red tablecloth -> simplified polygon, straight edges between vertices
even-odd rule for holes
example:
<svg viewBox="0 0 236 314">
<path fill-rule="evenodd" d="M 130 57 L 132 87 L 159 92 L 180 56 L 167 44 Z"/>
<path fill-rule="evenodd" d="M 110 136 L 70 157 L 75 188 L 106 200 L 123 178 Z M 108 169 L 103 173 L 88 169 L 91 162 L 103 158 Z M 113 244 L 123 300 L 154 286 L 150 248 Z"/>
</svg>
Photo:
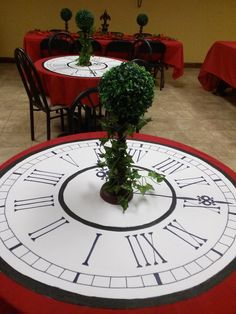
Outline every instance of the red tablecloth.
<svg viewBox="0 0 236 314">
<path fill-rule="evenodd" d="M 165 38 L 156 37 L 151 40 L 161 40 L 166 46 L 166 51 L 164 59 L 164 62 L 173 68 L 173 72 L 172 77 L 176 79 L 183 75 L 184 64 L 183 51 L 183 45 L 180 41 L 174 40 L 165 39 Z M 48 37 L 52 33 L 48 32 L 37 31 L 27 32 L 24 38 L 24 48 L 28 54 L 34 62 L 41 58 L 40 53 L 40 44 L 41 40 Z M 105 37 L 99 36 L 94 38 L 101 43 L 104 53 L 106 45 L 113 40 L 107 36 L 103 36 Z M 133 41 L 134 37 L 130 35 L 125 35 L 122 39 Z"/>
<path fill-rule="evenodd" d="M 53 72 L 47 69 L 43 66 L 44 62 L 50 59 L 54 59 L 56 57 L 50 57 L 48 58 L 44 58 L 39 60 L 35 62 L 35 66 L 42 80 L 44 88 L 46 93 L 49 97 L 52 105 L 64 104 L 70 107 L 77 96 L 83 91 L 89 88 L 96 87 L 101 79 L 100 74 L 98 77 L 94 77 L 74 76 L 61 74 Z"/>
<path fill-rule="evenodd" d="M 81 314 L 170 314 L 236 314 L 236 273 L 235 271 L 228 275 L 223 281 L 207 291 L 195 296 L 190 295 L 188 299 L 170 304 L 162 305 L 153 307 L 130 309 L 116 310 L 101 308 L 95 308 L 65 303 L 39 294 L 20 285 L 0 272 L 0 313 L 5 314 Z M 234 172 L 213 158 L 205 154 L 183 144 L 157 137 L 140 134 L 136 134 L 135 137 L 137 139 L 155 142 L 177 148 L 193 154 L 219 168 L 236 180 Z M 60 138 L 39 144 L 17 155 L 0 166 L 2 170 L 16 161 L 29 154 L 51 146 L 76 140 L 93 138 L 97 138 L 104 135 L 104 133 L 84 133 L 82 134 Z"/>
<path fill-rule="evenodd" d="M 210 91 L 216 89 L 221 79 L 233 87 L 236 88 L 236 41 L 216 41 L 212 46 L 208 52 L 205 59 L 200 71 L 198 78 L 200 82 L 205 90 Z"/>
</svg>

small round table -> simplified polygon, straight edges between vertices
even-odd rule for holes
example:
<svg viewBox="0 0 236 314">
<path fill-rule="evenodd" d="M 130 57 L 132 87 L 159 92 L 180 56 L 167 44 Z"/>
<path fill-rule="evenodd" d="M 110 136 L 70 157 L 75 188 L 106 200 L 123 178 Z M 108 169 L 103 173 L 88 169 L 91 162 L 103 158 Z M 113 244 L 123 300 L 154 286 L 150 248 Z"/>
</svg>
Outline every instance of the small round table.
<svg viewBox="0 0 236 314">
<path fill-rule="evenodd" d="M 88 88 L 97 86 L 103 74 L 114 66 L 118 66 L 125 61 L 112 58 L 96 56 L 91 57 L 91 66 L 80 66 L 76 65 L 78 56 L 72 55 L 73 56 L 53 57 L 41 59 L 35 62 L 35 66 L 39 73 L 43 82 L 44 87 L 47 94 L 50 98 L 52 105 L 63 104 L 71 106 L 72 102 L 80 93 Z"/>
</svg>

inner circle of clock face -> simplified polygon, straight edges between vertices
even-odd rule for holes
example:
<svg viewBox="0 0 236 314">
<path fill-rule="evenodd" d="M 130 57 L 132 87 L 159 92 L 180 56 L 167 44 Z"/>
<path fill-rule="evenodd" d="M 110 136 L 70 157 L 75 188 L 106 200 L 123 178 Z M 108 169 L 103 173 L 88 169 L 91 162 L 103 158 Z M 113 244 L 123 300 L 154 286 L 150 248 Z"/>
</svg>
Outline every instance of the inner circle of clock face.
<svg viewBox="0 0 236 314">
<path fill-rule="evenodd" d="M 99 229 L 118 231 L 127 231 L 131 230 L 144 229 L 160 222 L 174 211 L 176 203 L 176 196 L 173 188 L 168 181 L 165 180 L 164 182 L 155 186 L 155 190 L 149 193 L 148 197 L 143 196 L 136 192 L 133 197 L 132 201 L 129 205 L 129 209 L 124 215 L 119 206 L 106 203 L 100 196 L 100 190 L 105 178 L 105 171 L 94 166 L 87 169 L 80 170 L 67 179 L 63 184 L 59 192 L 59 201 L 61 205 L 68 214 L 81 222 Z M 147 169 L 140 169 L 145 177 L 147 175 Z M 90 205 L 94 203 L 94 207 Z"/>
<path fill-rule="evenodd" d="M 98 70 L 98 71 L 106 69 L 108 67 L 106 63 L 99 61 L 93 61 L 91 65 L 90 64 L 89 68 L 91 71 L 95 71 Z M 78 69 L 78 65 L 76 65 L 76 61 L 75 61 L 68 62 L 67 66 L 73 69 Z M 84 69 L 84 67 L 81 67 L 81 71 L 88 71 L 88 68 Z"/>
<path fill-rule="evenodd" d="M 125 214 L 120 206 L 108 204 L 100 198 L 99 191 L 105 180 L 106 169 L 97 168 L 97 162 L 101 152 L 99 139 L 91 139 L 58 144 L 24 156 L 3 170 L 0 180 L 0 263 L 2 269 L 24 285 L 32 285 L 33 289 L 55 298 L 86 305 L 121 308 L 152 305 L 176 300 L 176 293 L 181 299 L 189 295 L 189 289 L 201 289 L 222 276 L 225 270 L 235 265 L 236 239 L 236 193 L 233 179 L 227 174 L 207 161 L 186 151 L 168 145 L 138 140 L 128 140 L 128 149 L 136 167 L 142 171 L 152 170 L 165 175 L 165 180 L 159 184 L 152 183 L 154 191 L 143 196 L 135 192 Z"/>
<path fill-rule="evenodd" d="M 90 66 L 80 66 L 76 64 L 77 62 L 78 56 L 65 56 L 53 58 L 48 60 L 43 63 L 44 68 L 55 73 L 72 76 L 79 77 L 100 77 L 108 70 L 113 67 L 120 65 L 123 61 L 111 58 L 105 57 L 95 56 L 90 58 L 91 64 Z"/>
</svg>

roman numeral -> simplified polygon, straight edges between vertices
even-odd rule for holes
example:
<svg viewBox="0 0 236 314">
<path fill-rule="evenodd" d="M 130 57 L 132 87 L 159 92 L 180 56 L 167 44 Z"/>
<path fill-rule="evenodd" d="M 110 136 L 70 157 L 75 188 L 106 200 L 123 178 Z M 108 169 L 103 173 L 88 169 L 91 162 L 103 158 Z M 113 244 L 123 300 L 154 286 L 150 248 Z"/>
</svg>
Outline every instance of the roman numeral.
<svg viewBox="0 0 236 314">
<path fill-rule="evenodd" d="M 175 179 L 176 182 L 179 187 L 179 188 L 183 188 L 194 185 L 209 185 L 209 184 L 203 176 L 198 177 L 187 178 L 179 179 Z"/>
<path fill-rule="evenodd" d="M 88 262 L 91 256 L 94 249 L 99 238 L 102 234 L 100 233 L 96 233 L 96 236 L 94 241 L 88 254 L 85 260 L 82 264 L 88 266 L 89 266 Z"/>
<path fill-rule="evenodd" d="M 207 240 L 208 239 L 203 238 L 188 231 L 175 219 L 162 229 L 164 229 L 170 232 L 180 239 L 184 240 L 183 241 L 196 249 L 197 249 L 203 245 Z"/>
<path fill-rule="evenodd" d="M 148 152 L 149 151 L 145 150 L 147 151 L 139 149 L 129 148 L 128 152 L 131 157 L 132 157 L 134 161 L 138 162 L 143 158 L 145 157 Z M 143 144 L 139 145 L 142 146 L 142 145 Z"/>
<path fill-rule="evenodd" d="M 70 223 L 63 217 L 61 217 L 61 218 L 39 229 L 33 232 L 29 233 L 28 234 L 33 241 L 34 241 L 39 238 L 52 231 L 57 229 L 67 223 Z"/>
<path fill-rule="evenodd" d="M 175 160 L 169 157 L 168 158 L 152 166 L 155 170 L 161 171 L 166 174 L 170 174 L 178 172 L 186 169 L 190 167 L 185 165 L 185 164 Z"/>
<path fill-rule="evenodd" d="M 68 154 L 63 155 L 65 156 L 60 156 L 61 159 L 74 166 L 79 167 L 78 163 L 72 158 L 70 154 L 66 153 Z"/>
<path fill-rule="evenodd" d="M 101 158 L 100 155 L 101 154 L 104 152 L 100 149 L 102 148 L 94 148 L 94 152 L 97 158 L 97 161 L 100 161 Z"/>
<path fill-rule="evenodd" d="M 143 266 L 147 266 L 156 265 L 160 263 L 165 263 L 167 262 L 162 256 L 154 245 L 153 240 L 153 232 L 150 232 L 147 234 L 144 233 L 125 236 L 131 249 L 132 253 L 137 264 L 137 268 L 143 267 L 142 263 L 146 264 Z"/>
<path fill-rule="evenodd" d="M 24 180 L 27 181 L 39 183 L 51 185 L 55 186 L 63 176 L 64 174 L 57 173 L 53 172 L 45 171 L 34 169 L 33 172 Z"/>
<path fill-rule="evenodd" d="M 33 198 L 19 200 L 15 200 L 14 203 L 14 209 L 15 211 L 31 209 L 42 207 L 54 206 L 54 202 L 53 195 L 48 195 L 50 196 L 45 196 L 41 197 Z"/>
</svg>

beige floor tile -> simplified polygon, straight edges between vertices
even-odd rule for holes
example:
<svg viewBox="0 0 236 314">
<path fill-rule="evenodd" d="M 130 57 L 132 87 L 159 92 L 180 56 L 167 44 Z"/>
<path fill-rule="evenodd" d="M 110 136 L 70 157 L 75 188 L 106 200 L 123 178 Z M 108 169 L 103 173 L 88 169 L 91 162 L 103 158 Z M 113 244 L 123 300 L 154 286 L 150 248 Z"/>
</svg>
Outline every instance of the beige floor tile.
<svg viewBox="0 0 236 314">
<path fill-rule="evenodd" d="M 200 69 L 194 69 L 186 68 L 182 77 L 177 80 L 172 80 L 172 70 L 171 68 L 166 71 L 165 86 L 161 92 L 158 85 L 155 89 L 155 95 L 152 107 L 148 111 L 146 116 L 151 117 L 152 121 L 141 130 L 141 133 L 149 134 L 166 138 L 189 145 L 212 156 L 236 171 L 236 91 L 228 89 L 226 97 L 219 97 L 210 92 L 206 92 L 201 86 L 197 78 Z M 36 139 L 33 143 L 30 138 L 29 117 L 29 108 L 28 99 L 16 68 L 15 64 L 0 64 L 0 108 L 1 112 L 0 119 L 0 163 L 23 150 L 46 140 L 46 125 L 45 114 L 41 113 L 35 113 L 35 129 Z M 52 120 L 52 139 L 62 133 L 59 126 L 59 122 Z"/>
</svg>

